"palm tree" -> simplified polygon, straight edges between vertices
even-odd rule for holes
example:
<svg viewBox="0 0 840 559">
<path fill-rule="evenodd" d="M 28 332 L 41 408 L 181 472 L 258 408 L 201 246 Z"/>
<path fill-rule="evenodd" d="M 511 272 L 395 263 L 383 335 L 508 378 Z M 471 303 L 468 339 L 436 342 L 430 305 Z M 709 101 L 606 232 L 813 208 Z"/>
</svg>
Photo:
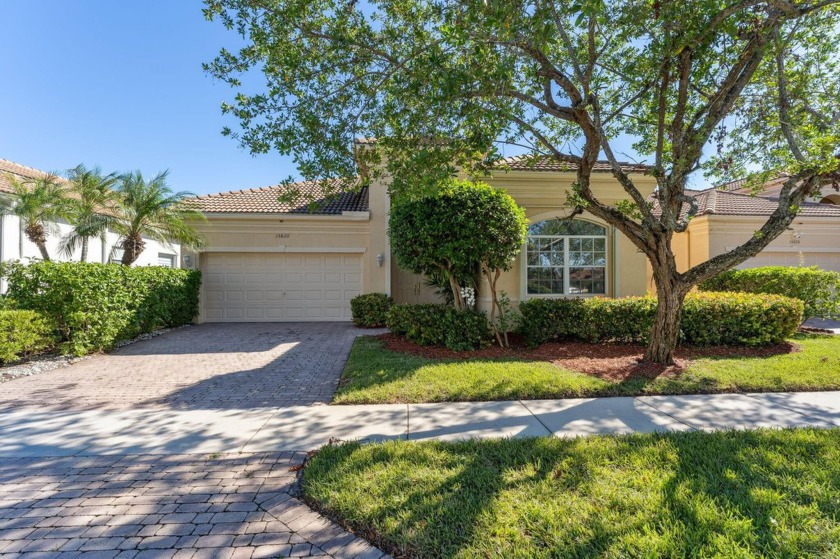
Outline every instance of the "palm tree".
<svg viewBox="0 0 840 559">
<path fill-rule="evenodd" d="M 192 225 L 196 221 L 204 221 L 204 216 L 199 211 L 191 209 L 183 203 L 184 199 L 194 195 L 188 192 L 173 192 L 166 183 L 167 172 L 160 173 L 151 180 L 146 181 L 139 170 L 122 176 L 115 191 L 116 199 L 113 208 L 114 219 L 109 227 L 120 235 L 120 244 L 123 250 L 122 265 L 129 265 L 133 264 L 145 248 L 144 236 L 168 246 L 174 241 L 191 248 L 201 248 L 205 241 Z"/>
<path fill-rule="evenodd" d="M 55 175 L 49 174 L 36 179 L 20 181 L 9 173 L 7 176 L 12 187 L 14 196 L 0 199 L 0 215 L 11 215 L 19 218 L 27 238 L 37 246 L 44 261 L 50 260 L 46 244 L 49 234 L 58 231 L 56 221 L 68 217 L 68 209 L 66 191 L 59 183 Z"/>
<path fill-rule="evenodd" d="M 70 210 L 70 220 L 73 225 L 73 229 L 62 241 L 60 249 L 69 258 L 81 244 L 81 262 L 87 262 L 89 238 L 98 236 L 102 237 L 106 232 L 109 224 L 113 219 L 110 214 L 114 199 L 113 187 L 117 184 L 119 177 L 115 172 L 104 176 L 99 168 L 88 169 L 83 165 L 79 165 L 75 168 L 68 171 L 68 177 L 70 184 L 69 191 L 76 195 L 68 199 Z"/>
</svg>

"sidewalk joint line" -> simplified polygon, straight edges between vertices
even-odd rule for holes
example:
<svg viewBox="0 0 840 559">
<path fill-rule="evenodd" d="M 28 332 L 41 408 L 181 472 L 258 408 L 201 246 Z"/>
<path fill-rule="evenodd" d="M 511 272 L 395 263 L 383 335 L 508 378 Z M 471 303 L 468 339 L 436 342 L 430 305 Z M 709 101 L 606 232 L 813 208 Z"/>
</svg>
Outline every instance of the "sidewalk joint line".
<svg viewBox="0 0 840 559">
<path fill-rule="evenodd" d="M 557 435 L 528 407 L 525 400 L 516 400 L 521 405 L 539 422 L 548 432 L 550 437 L 557 437 Z"/>
<path fill-rule="evenodd" d="M 670 418 L 676 422 L 687 426 L 690 430 L 697 431 L 702 429 L 694 427 L 693 426 L 664 411 L 650 403 L 646 401 L 641 399 L 643 397 L 633 397 L 634 401 L 637 401 L 645 405 Z"/>
</svg>

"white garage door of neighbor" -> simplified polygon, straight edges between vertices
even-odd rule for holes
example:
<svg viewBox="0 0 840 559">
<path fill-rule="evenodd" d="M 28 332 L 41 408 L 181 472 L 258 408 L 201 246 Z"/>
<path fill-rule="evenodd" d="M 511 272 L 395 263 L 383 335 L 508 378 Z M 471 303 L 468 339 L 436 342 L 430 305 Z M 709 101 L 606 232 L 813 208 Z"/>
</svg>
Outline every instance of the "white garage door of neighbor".
<svg viewBox="0 0 840 559">
<path fill-rule="evenodd" d="M 818 266 L 823 269 L 827 270 L 840 272 L 840 253 L 818 252 L 781 252 L 765 251 L 744 263 L 741 267 L 776 266 Z"/>
<path fill-rule="evenodd" d="M 357 254 L 271 253 L 209 253 L 202 256 L 204 307 L 204 320 L 214 322 L 343 321 L 351 319 L 350 300 L 361 292 L 361 256 Z"/>
</svg>

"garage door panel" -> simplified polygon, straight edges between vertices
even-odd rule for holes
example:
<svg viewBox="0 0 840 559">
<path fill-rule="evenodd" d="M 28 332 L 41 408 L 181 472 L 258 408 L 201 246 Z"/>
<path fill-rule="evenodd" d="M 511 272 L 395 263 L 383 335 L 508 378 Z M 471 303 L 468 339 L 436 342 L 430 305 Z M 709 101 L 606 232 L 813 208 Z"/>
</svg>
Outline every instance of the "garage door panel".
<svg viewBox="0 0 840 559">
<path fill-rule="evenodd" d="M 359 255 L 325 254 L 298 254 L 248 253 L 241 255 L 230 255 L 226 253 L 205 254 L 202 260 L 204 269 L 203 306 L 204 319 L 210 321 L 286 321 L 349 320 L 351 316 L 349 300 L 361 292 L 361 259 Z"/>
<path fill-rule="evenodd" d="M 744 268 L 748 268 L 764 266 L 817 266 L 825 270 L 836 271 L 840 272 L 840 254 L 834 253 L 825 253 L 805 251 L 801 253 L 795 252 L 782 252 L 764 251 L 755 257 L 748 260 L 739 267 Z"/>
</svg>

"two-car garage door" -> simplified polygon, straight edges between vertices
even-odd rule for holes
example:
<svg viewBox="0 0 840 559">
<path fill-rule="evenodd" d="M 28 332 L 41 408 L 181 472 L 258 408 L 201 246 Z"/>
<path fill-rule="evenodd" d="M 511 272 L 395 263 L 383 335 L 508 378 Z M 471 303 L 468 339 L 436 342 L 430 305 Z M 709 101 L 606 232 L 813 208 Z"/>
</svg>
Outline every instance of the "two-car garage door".
<svg viewBox="0 0 840 559">
<path fill-rule="evenodd" d="M 328 321 L 350 321 L 350 299 L 361 292 L 361 254 L 303 253 L 207 253 L 202 256 L 203 284 L 203 320 L 213 322 Z"/>
</svg>

